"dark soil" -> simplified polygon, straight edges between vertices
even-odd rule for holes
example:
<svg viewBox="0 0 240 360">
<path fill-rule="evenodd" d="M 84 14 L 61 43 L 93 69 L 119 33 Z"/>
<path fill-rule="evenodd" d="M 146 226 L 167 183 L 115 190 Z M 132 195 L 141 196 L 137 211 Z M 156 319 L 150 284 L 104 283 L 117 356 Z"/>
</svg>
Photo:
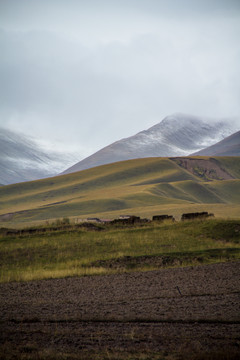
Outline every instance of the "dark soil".
<svg viewBox="0 0 240 360">
<path fill-rule="evenodd" d="M 208 159 L 188 158 L 184 158 L 177 157 L 179 158 L 170 158 L 173 160 L 180 166 L 182 167 L 194 175 L 199 177 L 205 180 L 211 181 L 212 180 L 227 180 L 234 179 L 234 177 L 221 167 L 219 163 L 213 158 Z"/>
<path fill-rule="evenodd" d="M 175 269 L 166 269 L 148 272 L 89 277 L 57 279 L 20 283 L 0 284 L 0 300 L 1 322 L 0 342 L 1 346 L 0 358 L 46 358 L 99 359 L 162 359 L 166 358 L 173 359 L 215 359 L 214 354 L 226 354 L 221 359 L 234 359 L 240 356 L 240 284 L 239 280 L 240 262 L 236 262 Z"/>
</svg>

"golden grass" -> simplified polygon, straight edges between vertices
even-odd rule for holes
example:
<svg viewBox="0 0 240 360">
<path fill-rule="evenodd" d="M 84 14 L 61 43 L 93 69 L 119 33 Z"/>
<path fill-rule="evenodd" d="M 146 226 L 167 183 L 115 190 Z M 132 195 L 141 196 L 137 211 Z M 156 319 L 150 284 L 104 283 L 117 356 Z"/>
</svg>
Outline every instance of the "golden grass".
<svg viewBox="0 0 240 360">
<path fill-rule="evenodd" d="M 96 217 L 105 218 L 113 218 L 123 213 L 128 213 L 146 217 L 150 217 L 155 214 L 171 213 L 178 218 L 183 212 L 203 210 L 214 212 L 217 217 L 228 216 L 233 218 L 238 217 L 240 200 L 238 193 L 240 194 L 240 180 L 204 182 L 201 178 L 197 178 L 168 158 L 147 158 L 126 161 L 105 165 L 75 173 L 41 180 L 0 187 L 0 194 L 1 199 L 0 208 L 0 214 L 15 213 L 12 217 L 5 221 L 0 220 L 1 226 L 22 226 L 22 224 L 32 224 L 63 217 L 78 218 Z M 219 158 L 220 163 L 226 164 L 228 168 L 232 167 L 234 173 L 238 174 L 239 157 L 233 158 Z"/>
<path fill-rule="evenodd" d="M 99 267 L 77 268 L 71 268 L 59 269 L 48 270 L 42 269 L 29 269 L 29 272 L 27 269 L 23 270 L 19 270 L 14 272 L 9 270 L 5 273 L 1 275 L 1 282 L 24 281 L 29 281 L 45 279 L 49 279 L 69 277 L 78 276 L 85 276 L 100 275 L 112 273 L 116 273 L 116 271 L 112 271 L 108 270 L 108 271 L 104 268 Z"/>
</svg>

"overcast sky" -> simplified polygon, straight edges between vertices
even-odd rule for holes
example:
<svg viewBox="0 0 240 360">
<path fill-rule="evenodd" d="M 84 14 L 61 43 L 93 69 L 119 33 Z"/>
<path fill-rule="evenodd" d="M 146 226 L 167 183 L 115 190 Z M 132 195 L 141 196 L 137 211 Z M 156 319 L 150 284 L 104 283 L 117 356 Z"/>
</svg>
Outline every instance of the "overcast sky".
<svg viewBox="0 0 240 360">
<path fill-rule="evenodd" d="M 42 139 L 56 150 L 77 151 L 80 159 L 121 138 L 127 137 L 158 123 L 166 116 L 176 112 L 211 117 L 240 117 L 240 0 L 0 0 L 0 125 Z"/>
</svg>

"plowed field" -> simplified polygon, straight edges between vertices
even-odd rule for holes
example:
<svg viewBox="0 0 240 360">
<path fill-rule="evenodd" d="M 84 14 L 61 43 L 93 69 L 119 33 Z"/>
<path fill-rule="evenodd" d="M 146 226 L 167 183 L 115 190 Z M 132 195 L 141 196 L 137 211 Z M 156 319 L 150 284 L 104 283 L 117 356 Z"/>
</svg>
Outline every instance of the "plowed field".
<svg viewBox="0 0 240 360">
<path fill-rule="evenodd" d="M 165 269 L 157 271 L 101 276 L 45 280 L 30 282 L 0 284 L 1 342 L 1 358 L 34 358 L 112 359 L 185 359 L 206 358 L 214 353 L 220 359 L 234 359 L 240 356 L 240 309 L 239 305 L 240 295 L 240 262 L 226 263 L 183 268 Z"/>
</svg>

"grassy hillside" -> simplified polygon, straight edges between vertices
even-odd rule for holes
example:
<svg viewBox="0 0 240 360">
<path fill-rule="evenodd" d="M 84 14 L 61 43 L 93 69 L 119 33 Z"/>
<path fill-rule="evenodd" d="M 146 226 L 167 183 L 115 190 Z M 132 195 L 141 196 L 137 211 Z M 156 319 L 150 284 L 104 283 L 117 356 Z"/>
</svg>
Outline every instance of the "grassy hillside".
<svg viewBox="0 0 240 360">
<path fill-rule="evenodd" d="M 92 216 L 113 218 L 122 213 L 130 213 L 147 217 L 157 213 L 170 212 L 179 217 L 179 212 L 197 210 L 204 206 L 204 210 L 213 212 L 220 217 L 224 208 L 228 210 L 226 214 L 230 217 L 238 217 L 240 212 L 240 157 L 220 158 L 197 157 L 193 159 L 201 159 L 201 167 L 196 165 L 194 160 L 195 168 L 188 169 L 180 166 L 176 160 L 165 158 L 150 158 L 131 160 L 102 166 L 66 175 L 35 181 L 0 187 L 0 226 L 20 226 L 24 223 L 34 223 L 64 217 L 79 217 L 84 218 Z M 211 174 L 211 163 L 214 168 L 214 179 L 208 178 Z M 222 178 L 222 170 L 228 175 L 227 180 Z M 205 175 L 202 163 L 206 164 L 207 172 Z M 219 168 L 221 172 L 221 177 L 216 175 Z"/>
<path fill-rule="evenodd" d="M 237 178 L 239 179 L 240 177 L 240 170 L 239 157 L 218 157 L 214 159 L 219 162 L 221 165 L 222 166 L 226 169 L 233 175 Z"/>
</svg>

